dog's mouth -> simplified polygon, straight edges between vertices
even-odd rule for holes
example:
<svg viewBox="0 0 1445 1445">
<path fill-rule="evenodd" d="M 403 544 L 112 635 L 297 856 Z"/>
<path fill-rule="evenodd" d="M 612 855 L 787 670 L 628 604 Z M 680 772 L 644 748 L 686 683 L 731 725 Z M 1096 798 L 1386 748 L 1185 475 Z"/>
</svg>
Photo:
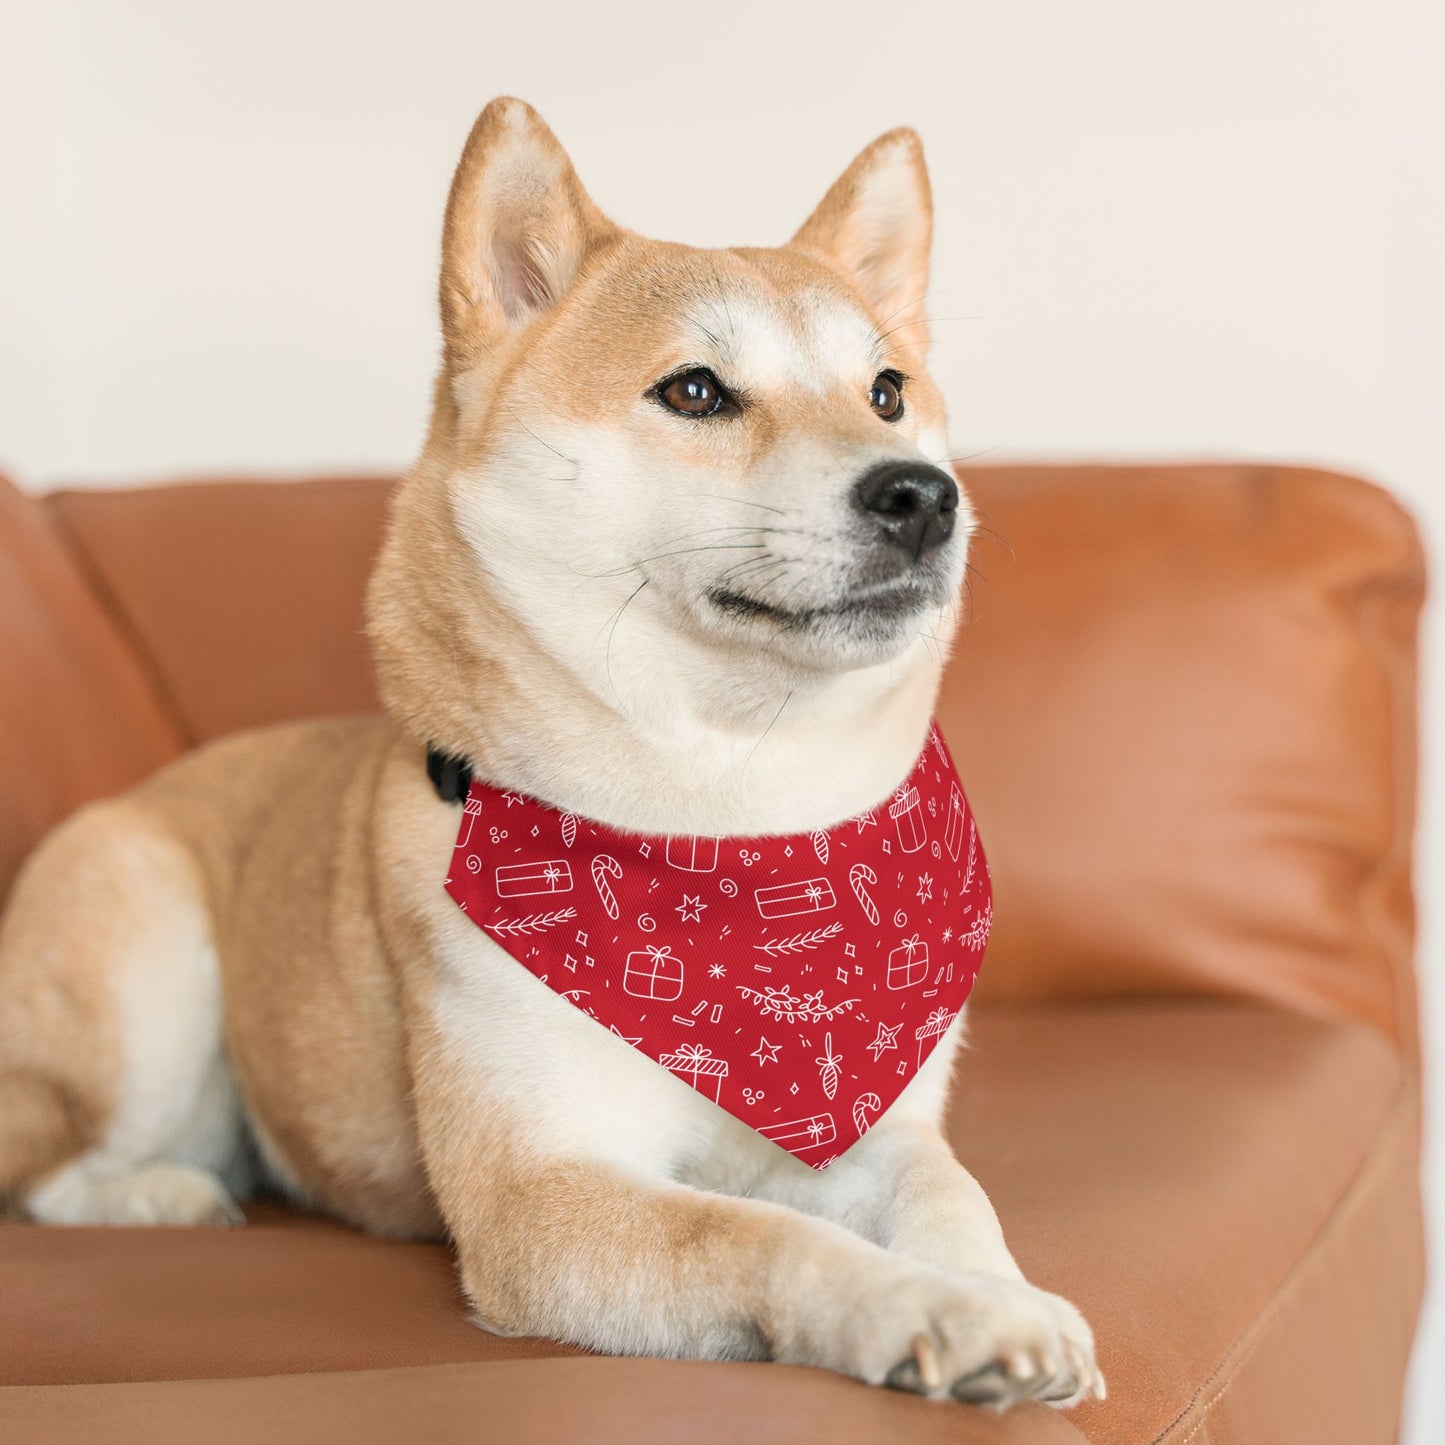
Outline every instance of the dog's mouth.
<svg viewBox="0 0 1445 1445">
<path fill-rule="evenodd" d="M 722 587 L 713 587 L 707 594 L 708 602 L 721 613 L 737 619 L 769 622 L 794 632 L 831 623 L 875 625 L 895 625 L 937 602 L 936 590 L 915 580 L 902 580 L 883 585 L 863 588 L 843 598 L 820 604 L 792 607 L 768 602 L 747 593 Z"/>
</svg>

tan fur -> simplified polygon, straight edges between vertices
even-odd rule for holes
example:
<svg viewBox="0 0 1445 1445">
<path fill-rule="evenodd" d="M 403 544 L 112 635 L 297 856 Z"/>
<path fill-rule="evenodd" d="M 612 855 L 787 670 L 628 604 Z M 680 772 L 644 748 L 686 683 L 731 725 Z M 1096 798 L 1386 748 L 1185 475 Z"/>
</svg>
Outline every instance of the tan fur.
<svg viewBox="0 0 1445 1445">
<path fill-rule="evenodd" d="M 192 754 L 122 799 L 85 809 L 44 843 L 21 878 L 0 936 L 0 1192 L 51 1222 L 234 1222 L 233 1198 L 254 1184 L 249 1133 L 265 1178 L 377 1232 L 452 1236 L 478 1323 L 502 1332 L 546 1332 L 600 1349 L 803 1361 L 924 1392 L 997 1402 L 1102 1392 L 1087 1325 L 1067 1303 L 1023 1282 L 983 1192 L 948 1152 L 939 1130 L 957 1028 L 866 1138 L 820 1176 L 697 1095 L 517 968 L 441 891 L 459 815 L 431 791 L 422 763 L 428 742 L 470 758 L 483 777 L 622 827 L 655 832 L 758 833 L 825 827 L 886 797 L 921 747 L 948 638 L 967 531 L 895 582 L 865 570 L 873 542 L 849 503 L 854 477 L 879 460 L 941 460 L 945 412 L 925 369 L 929 191 L 917 137 L 896 130 L 864 150 L 785 248 L 706 251 L 646 240 L 609 223 L 585 194 L 557 140 L 528 107 L 505 99 L 486 108 L 469 137 L 447 203 L 440 288 L 444 357 L 424 452 L 396 497 L 368 603 L 386 718 L 296 725 L 228 739 Z M 667 413 L 651 390 L 691 364 L 713 367 L 745 402 L 738 414 L 701 423 Z M 883 422 L 866 399 L 884 367 L 906 374 L 904 415 Z M 873 613 L 867 598 L 887 587 L 912 587 L 912 610 Z M 761 613 L 740 617 L 718 600 L 736 576 Z"/>
</svg>

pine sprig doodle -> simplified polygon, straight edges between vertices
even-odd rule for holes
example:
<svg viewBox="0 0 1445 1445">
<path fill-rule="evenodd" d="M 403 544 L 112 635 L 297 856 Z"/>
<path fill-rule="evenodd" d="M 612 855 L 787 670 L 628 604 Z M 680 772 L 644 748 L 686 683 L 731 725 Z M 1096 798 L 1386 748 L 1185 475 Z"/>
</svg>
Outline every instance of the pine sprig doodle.
<svg viewBox="0 0 1445 1445">
<path fill-rule="evenodd" d="M 842 924 L 836 921 L 824 927 L 798 933 L 782 939 L 773 939 L 761 944 L 754 944 L 753 948 L 775 957 L 816 948 L 842 930 Z"/>
<path fill-rule="evenodd" d="M 969 846 L 964 877 L 960 889 L 960 893 L 967 893 L 972 884 L 975 875 L 978 849 L 978 839 L 976 823 L 970 818 L 969 830 L 970 828 Z"/>
<path fill-rule="evenodd" d="M 576 917 L 576 910 L 573 906 L 561 909 L 528 915 L 518 919 L 506 919 L 484 924 L 484 928 L 498 935 L 507 937 L 543 931 Z"/>
</svg>

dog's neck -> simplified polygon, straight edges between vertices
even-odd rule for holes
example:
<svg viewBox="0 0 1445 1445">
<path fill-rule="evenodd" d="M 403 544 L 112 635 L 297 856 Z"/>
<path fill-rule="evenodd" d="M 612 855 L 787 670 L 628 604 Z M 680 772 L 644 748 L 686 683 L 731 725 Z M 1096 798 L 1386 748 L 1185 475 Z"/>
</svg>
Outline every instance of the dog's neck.
<svg viewBox="0 0 1445 1445">
<path fill-rule="evenodd" d="M 737 669 L 704 649 L 673 639 L 669 668 L 646 677 L 593 676 L 562 666 L 555 657 L 517 656 L 533 645 L 525 633 L 510 633 L 493 654 L 499 673 L 517 684 L 491 700 L 477 733 L 481 751 L 471 760 L 479 776 L 620 828 L 655 833 L 748 834 L 795 832 L 829 825 L 880 802 L 905 778 L 924 744 L 936 685 L 936 668 L 920 643 L 915 655 L 828 679 L 788 676 L 782 669 L 740 687 Z"/>
<path fill-rule="evenodd" d="M 906 776 L 926 741 L 941 665 L 941 622 L 887 662 L 838 673 L 806 673 L 789 663 L 762 664 L 753 648 L 730 655 L 714 641 L 682 634 L 631 582 L 619 582 L 617 601 L 598 607 L 610 631 L 599 636 L 596 620 L 579 620 L 566 585 L 541 578 L 529 599 L 501 598 L 477 572 L 476 560 L 451 523 L 443 480 L 421 469 L 399 496 L 371 589 L 371 628 L 385 701 L 394 720 L 414 741 L 466 759 L 477 777 L 622 829 L 652 833 L 755 834 L 804 831 L 833 824 L 883 801 Z"/>
</svg>

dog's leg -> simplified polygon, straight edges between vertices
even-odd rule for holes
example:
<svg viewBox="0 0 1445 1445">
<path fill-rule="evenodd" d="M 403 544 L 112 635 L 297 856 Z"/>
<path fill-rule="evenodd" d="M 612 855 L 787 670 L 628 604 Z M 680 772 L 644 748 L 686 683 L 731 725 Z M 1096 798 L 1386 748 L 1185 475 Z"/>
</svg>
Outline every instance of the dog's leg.
<svg viewBox="0 0 1445 1445">
<path fill-rule="evenodd" d="M 150 811 L 123 801 L 94 805 L 73 816 L 44 842 L 19 878 L 0 938 L 0 1194 L 32 1220 L 71 1224 L 235 1223 L 241 1217 L 218 1171 L 242 1168 L 241 1110 L 222 1048 L 219 976 L 202 881 L 193 857 Z"/>
<path fill-rule="evenodd" d="M 976 1391 L 986 1372 L 1007 1367 L 1036 1381 L 1039 1394 L 1066 1368 L 1056 1312 L 1048 1296 L 991 1272 L 952 1273 L 883 1248 L 834 1223 L 779 1204 L 694 1189 L 667 1178 L 667 1162 L 635 1144 L 647 1116 L 629 1116 L 658 1100 L 658 1119 L 683 1102 L 634 1055 L 612 1060 L 610 1103 L 630 1117 L 609 1135 L 605 1110 L 594 1112 L 603 1055 L 558 1018 L 559 1027 L 543 1059 L 501 1037 L 462 1056 L 435 1038 L 414 1053 L 419 1127 L 428 1171 L 459 1254 L 463 1282 L 479 1323 L 500 1334 L 545 1334 L 604 1351 L 702 1358 L 768 1358 L 813 1365 L 938 1396 Z M 497 1066 L 511 1082 L 498 1088 Z"/>
<path fill-rule="evenodd" d="M 1072 1303 L 1027 1283 L 1005 1242 L 997 1215 L 983 1188 L 955 1158 L 938 1128 L 947 1088 L 953 1043 L 933 1054 L 903 1096 L 860 1141 L 821 1172 L 799 1167 L 793 1159 L 779 1160 L 753 1191 L 758 1195 L 821 1216 L 902 1257 L 959 1276 L 988 1276 L 1037 1300 L 1052 1318 L 1057 1346 L 1034 1354 L 1003 1351 L 970 1382 L 962 1382 L 955 1393 L 982 1403 L 1006 1403 L 1027 1396 L 1067 1406 L 1091 1394 L 1103 1398 L 1105 1381 L 1095 1362 L 1092 1332 Z"/>
<path fill-rule="evenodd" d="M 544 1334 L 604 1351 L 710 1359 L 773 1359 L 827 1368 L 876 1384 L 886 1383 L 938 1396 L 984 1399 L 979 1382 L 1007 1369 L 1017 1374 L 1009 1399 L 1043 1392 L 1065 1369 L 1055 1311 L 1042 1293 L 992 1274 L 952 1275 L 888 1252 L 831 1223 L 769 1202 L 716 1195 L 595 1163 L 537 1159 L 521 1146 L 500 1158 L 493 1148 L 475 1155 L 467 1180 L 448 1176 L 439 1191 L 459 1252 L 463 1282 L 479 1323 L 500 1334 Z"/>
</svg>

